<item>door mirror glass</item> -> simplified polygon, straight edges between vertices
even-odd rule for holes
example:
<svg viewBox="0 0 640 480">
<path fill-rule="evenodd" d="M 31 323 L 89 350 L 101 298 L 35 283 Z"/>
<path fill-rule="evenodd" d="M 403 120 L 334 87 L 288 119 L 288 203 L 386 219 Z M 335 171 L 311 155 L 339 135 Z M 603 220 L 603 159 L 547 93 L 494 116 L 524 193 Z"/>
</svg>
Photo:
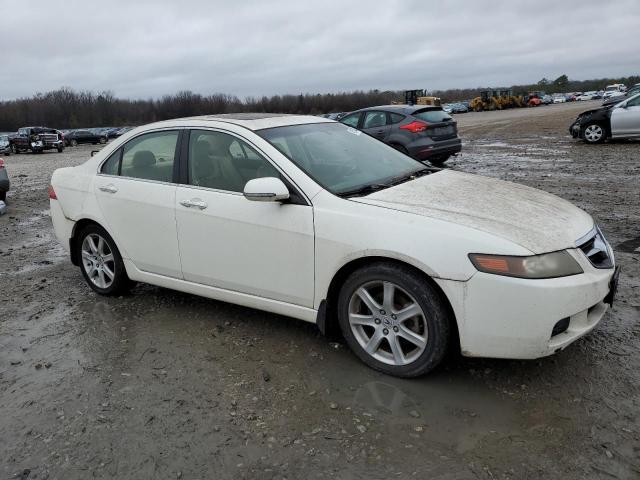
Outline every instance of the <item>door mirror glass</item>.
<svg viewBox="0 0 640 480">
<path fill-rule="evenodd" d="M 274 202 L 288 200 L 290 196 L 287 186 L 278 178 L 272 177 L 263 177 L 250 180 L 245 185 L 243 194 L 248 200 L 255 201 Z"/>
</svg>

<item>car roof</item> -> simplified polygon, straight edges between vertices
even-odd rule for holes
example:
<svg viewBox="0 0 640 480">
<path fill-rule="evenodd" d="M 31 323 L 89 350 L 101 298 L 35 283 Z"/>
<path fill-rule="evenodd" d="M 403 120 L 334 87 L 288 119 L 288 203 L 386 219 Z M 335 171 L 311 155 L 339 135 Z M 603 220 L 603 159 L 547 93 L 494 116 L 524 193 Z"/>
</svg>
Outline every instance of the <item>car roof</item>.
<svg viewBox="0 0 640 480">
<path fill-rule="evenodd" d="M 442 109 L 442 106 L 420 105 L 412 105 L 402 104 L 400 105 L 383 105 L 364 108 L 356 111 L 357 112 L 375 110 L 380 110 L 390 112 L 394 112 L 406 114 L 412 114 L 419 110 L 430 109 Z"/>
<path fill-rule="evenodd" d="M 255 131 L 270 128 L 285 126 L 318 123 L 337 123 L 333 120 L 312 115 L 299 115 L 268 113 L 234 113 L 232 114 L 225 114 L 198 116 L 181 118 L 159 122 L 145 126 L 145 128 L 152 127 L 168 127 L 172 126 L 191 127 L 206 127 L 211 126 L 216 122 L 228 123 L 240 126 Z"/>
</svg>

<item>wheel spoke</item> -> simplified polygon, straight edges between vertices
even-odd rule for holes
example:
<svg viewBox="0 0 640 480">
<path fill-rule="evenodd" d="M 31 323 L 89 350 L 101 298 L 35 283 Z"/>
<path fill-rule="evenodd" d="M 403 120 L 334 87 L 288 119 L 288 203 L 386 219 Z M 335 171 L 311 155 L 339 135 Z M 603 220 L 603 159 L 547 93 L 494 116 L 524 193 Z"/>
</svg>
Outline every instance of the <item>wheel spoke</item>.
<svg viewBox="0 0 640 480">
<path fill-rule="evenodd" d="M 369 340 L 366 345 L 365 349 L 367 353 L 371 354 L 375 353 L 379 346 L 384 336 L 381 329 L 377 329 L 374 334 Z"/>
<path fill-rule="evenodd" d="M 98 254 L 102 255 L 100 256 L 104 255 L 104 247 L 105 243 L 103 238 L 100 235 L 98 238 L 98 243 L 97 248 Z"/>
<path fill-rule="evenodd" d="M 406 359 L 398 338 L 396 335 L 393 335 L 387 338 L 396 364 L 401 365 L 406 363 Z"/>
<path fill-rule="evenodd" d="M 375 326 L 374 317 L 371 315 L 367 315 L 351 313 L 349 315 L 349 320 L 351 325 L 356 325 Z"/>
<path fill-rule="evenodd" d="M 404 326 L 400 326 L 398 336 L 400 336 L 406 340 L 420 348 L 424 348 L 427 342 L 426 338 L 416 333 L 409 329 Z"/>
<path fill-rule="evenodd" d="M 87 238 L 90 249 L 93 254 L 97 254 L 98 252 L 97 245 L 95 244 L 94 237 L 92 236 L 88 236 Z"/>
<path fill-rule="evenodd" d="M 115 274 L 114 273 L 107 265 L 103 265 L 103 270 L 107 277 L 110 282 L 113 280 Z"/>
<path fill-rule="evenodd" d="M 104 263 L 109 262 L 113 262 L 114 260 L 113 254 L 109 253 L 109 254 L 103 256 L 102 259 Z"/>
<path fill-rule="evenodd" d="M 383 282 L 383 305 L 384 309 L 388 312 L 393 312 L 395 289 L 395 285 L 390 282 Z"/>
<path fill-rule="evenodd" d="M 87 260 L 93 259 L 92 258 L 92 254 L 84 249 L 83 249 L 81 253 L 83 258 Z"/>
<path fill-rule="evenodd" d="M 413 317 L 421 314 L 422 312 L 420 308 L 416 303 L 412 303 L 396 313 L 397 319 L 399 322 L 403 322 Z"/>
<path fill-rule="evenodd" d="M 358 296 L 371 312 L 373 314 L 377 313 L 381 308 L 381 307 L 373 298 L 368 291 L 364 287 L 360 287 L 356 293 Z"/>
<path fill-rule="evenodd" d="M 106 286 L 106 281 L 105 274 L 103 270 L 98 270 L 98 286 L 102 288 L 105 288 Z"/>
</svg>

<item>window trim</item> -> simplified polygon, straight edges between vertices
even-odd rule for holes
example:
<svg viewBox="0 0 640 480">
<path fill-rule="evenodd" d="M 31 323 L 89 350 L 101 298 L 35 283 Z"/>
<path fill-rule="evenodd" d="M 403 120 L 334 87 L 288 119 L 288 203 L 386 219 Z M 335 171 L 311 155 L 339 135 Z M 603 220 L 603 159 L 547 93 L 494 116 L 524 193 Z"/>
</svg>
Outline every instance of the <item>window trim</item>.
<svg viewBox="0 0 640 480">
<path fill-rule="evenodd" d="M 232 194 L 238 196 L 244 196 L 243 192 L 238 192 L 229 190 L 225 190 L 190 184 L 188 180 L 189 156 L 189 149 L 191 134 L 193 130 L 202 131 L 210 131 L 217 132 L 229 135 L 247 144 L 252 148 L 275 169 L 280 173 L 281 179 L 289 189 L 295 191 L 300 200 L 291 202 L 290 203 L 301 205 L 312 206 L 310 199 L 306 194 L 283 169 L 278 166 L 265 152 L 244 136 L 228 130 L 218 127 L 210 126 L 199 126 L 195 127 L 185 127 L 186 132 L 182 143 L 183 147 L 180 158 L 180 175 L 178 179 L 178 186 L 227 194 Z M 290 161 L 287 157 L 283 155 L 288 161 Z"/>
</svg>

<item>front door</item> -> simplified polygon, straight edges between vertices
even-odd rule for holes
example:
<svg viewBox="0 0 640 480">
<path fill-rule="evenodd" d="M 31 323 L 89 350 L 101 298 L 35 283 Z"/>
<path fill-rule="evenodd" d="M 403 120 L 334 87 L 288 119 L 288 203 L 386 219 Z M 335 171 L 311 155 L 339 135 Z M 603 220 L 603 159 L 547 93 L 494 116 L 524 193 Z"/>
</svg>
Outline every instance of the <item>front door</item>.
<svg viewBox="0 0 640 480">
<path fill-rule="evenodd" d="M 626 102 L 626 108 L 616 107 L 612 112 L 611 117 L 612 137 L 621 137 L 640 136 L 640 96 L 631 99 Z"/>
<path fill-rule="evenodd" d="M 149 133 L 133 138 L 109 157 L 102 165 L 100 174 L 95 178 L 94 189 L 98 204 L 106 222 L 106 226 L 124 257 L 132 261 L 139 270 L 176 278 L 182 277 L 177 239 L 175 217 L 175 205 L 176 185 L 173 181 L 174 160 L 178 149 L 179 130 L 172 130 Z"/>
<path fill-rule="evenodd" d="M 225 132 L 206 130 L 194 130 L 190 132 L 188 164 L 188 185 L 179 185 L 176 194 L 176 220 L 184 280 L 313 308 L 314 276 L 314 236 L 312 207 L 306 204 L 248 201 L 242 194 L 246 181 L 261 177 L 281 177 L 280 172 L 244 140 Z"/>
</svg>

